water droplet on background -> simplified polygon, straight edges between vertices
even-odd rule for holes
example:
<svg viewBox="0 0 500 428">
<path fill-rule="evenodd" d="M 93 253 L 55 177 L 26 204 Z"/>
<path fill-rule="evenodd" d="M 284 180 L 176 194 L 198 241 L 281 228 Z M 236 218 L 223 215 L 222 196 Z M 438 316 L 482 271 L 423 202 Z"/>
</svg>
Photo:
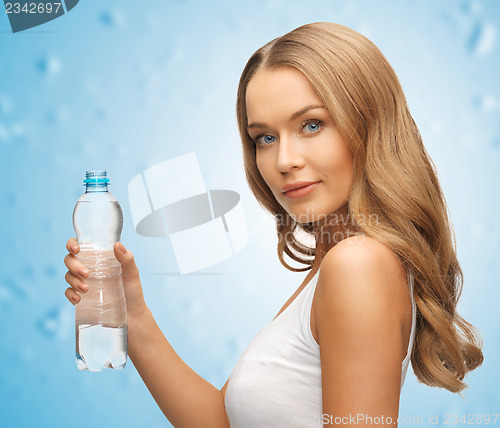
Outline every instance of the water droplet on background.
<svg viewBox="0 0 500 428">
<path fill-rule="evenodd" d="M 68 107 L 64 105 L 60 105 L 55 107 L 46 113 L 45 118 L 46 123 L 49 124 L 58 124 L 63 122 L 69 119 L 70 117 L 70 112 Z"/>
<path fill-rule="evenodd" d="M 73 330 L 72 330 L 71 326 L 74 320 L 72 313 L 72 308 L 67 305 L 56 307 L 48 311 L 44 317 L 39 320 L 37 324 L 39 331 L 47 337 L 51 338 L 66 339 Z"/>
<path fill-rule="evenodd" d="M 239 350 L 239 346 L 240 346 L 238 338 L 234 337 L 236 336 L 230 336 L 226 341 L 226 346 L 228 350 L 231 354 L 235 353 Z"/>
<path fill-rule="evenodd" d="M 9 294 L 17 297 L 18 298 L 24 299 L 28 297 L 28 295 L 24 287 L 10 277 L 5 277 L 0 280 L 0 282 L 6 290 L 3 294 L 6 295 L 10 295 Z"/>
<path fill-rule="evenodd" d="M 478 56 L 484 56 L 490 53 L 493 49 L 495 45 L 497 31 L 493 24 L 480 22 L 473 29 L 468 42 L 468 48 L 471 53 Z"/>
<path fill-rule="evenodd" d="M 52 56 L 46 56 L 39 59 L 36 63 L 36 69 L 42 74 L 52 75 L 56 74 L 60 72 L 62 67 L 60 60 Z"/>
<path fill-rule="evenodd" d="M 110 27 L 115 27 L 124 25 L 125 21 L 123 16 L 120 12 L 107 10 L 102 12 L 101 13 L 99 17 L 100 22 L 104 25 Z"/>
<path fill-rule="evenodd" d="M 494 96 L 493 96 L 489 94 L 485 94 L 485 95 L 478 96 L 474 98 L 474 107 L 479 109 L 483 111 L 490 111 L 495 110 L 498 104 Z"/>
<path fill-rule="evenodd" d="M 50 278 L 54 278 L 57 277 L 58 271 L 58 270 L 55 266 L 51 265 L 48 265 L 44 267 L 44 274 Z"/>
<path fill-rule="evenodd" d="M 477 1 L 464 1 L 461 8 L 464 13 L 474 15 L 480 13 L 482 10 L 482 5 Z"/>
</svg>

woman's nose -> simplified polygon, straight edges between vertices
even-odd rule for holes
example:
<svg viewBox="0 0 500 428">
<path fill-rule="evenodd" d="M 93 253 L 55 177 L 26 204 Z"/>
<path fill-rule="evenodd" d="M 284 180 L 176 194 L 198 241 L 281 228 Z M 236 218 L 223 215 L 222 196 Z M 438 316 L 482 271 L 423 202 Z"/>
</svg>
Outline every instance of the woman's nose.
<svg viewBox="0 0 500 428">
<path fill-rule="evenodd" d="M 277 167 L 280 172 L 285 173 L 294 168 L 301 168 L 304 164 L 304 158 L 301 149 L 298 142 L 292 138 L 285 136 L 286 137 L 281 136 L 279 143 L 279 146 L 277 162 Z"/>
</svg>

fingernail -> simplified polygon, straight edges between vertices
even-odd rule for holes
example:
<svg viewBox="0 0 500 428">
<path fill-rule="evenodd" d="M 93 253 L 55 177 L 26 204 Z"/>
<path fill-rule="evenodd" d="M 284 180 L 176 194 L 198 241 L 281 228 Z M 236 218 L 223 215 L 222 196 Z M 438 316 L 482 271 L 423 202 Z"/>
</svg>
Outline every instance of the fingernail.
<svg viewBox="0 0 500 428">
<path fill-rule="evenodd" d="M 127 250 L 126 249 L 123 244 L 119 242 L 118 245 L 120 251 L 124 254 L 125 254 Z"/>
<path fill-rule="evenodd" d="M 79 268 L 78 271 L 79 275 L 83 277 L 87 275 L 88 271 L 87 269 L 83 268 Z"/>
<path fill-rule="evenodd" d="M 86 291 L 88 289 L 88 285 L 84 283 L 80 283 L 82 284 L 79 284 L 79 289 L 82 291 Z"/>
<path fill-rule="evenodd" d="M 76 253 L 78 247 L 75 245 L 74 245 L 70 247 L 70 250 L 74 253 Z"/>
</svg>

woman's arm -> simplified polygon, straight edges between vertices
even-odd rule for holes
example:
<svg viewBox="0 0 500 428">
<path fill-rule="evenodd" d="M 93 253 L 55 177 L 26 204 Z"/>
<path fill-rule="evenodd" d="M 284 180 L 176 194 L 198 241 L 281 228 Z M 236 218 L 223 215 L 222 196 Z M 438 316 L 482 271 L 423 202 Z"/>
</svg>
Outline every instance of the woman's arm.
<svg viewBox="0 0 500 428">
<path fill-rule="evenodd" d="M 398 260 L 389 248 L 372 238 L 367 238 L 360 242 L 349 238 L 332 248 L 323 259 L 318 279 L 315 312 L 322 372 L 323 410 L 323 423 L 337 422 L 341 426 L 355 425 L 359 427 L 384 425 L 397 426 L 402 366 L 405 352 L 403 333 L 403 324 L 408 312 L 408 293 L 403 269 Z"/>
<path fill-rule="evenodd" d="M 164 336 L 148 308 L 139 319 L 130 320 L 128 324 L 128 353 L 141 377 L 161 410 L 175 428 L 220 428 L 229 427 L 229 421 L 225 410 L 223 394 L 211 384 L 200 376 L 181 359 Z"/>
</svg>

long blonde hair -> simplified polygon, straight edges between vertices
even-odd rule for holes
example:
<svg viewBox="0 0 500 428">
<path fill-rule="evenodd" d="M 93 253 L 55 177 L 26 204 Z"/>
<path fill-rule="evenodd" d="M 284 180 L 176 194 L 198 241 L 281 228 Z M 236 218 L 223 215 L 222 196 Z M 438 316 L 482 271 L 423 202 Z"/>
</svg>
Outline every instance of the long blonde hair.
<svg viewBox="0 0 500 428">
<path fill-rule="evenodd" d="M 463 286 L 463 274 L 456 255 L 456 243 L 444 196 L 433 163 L 425 149 L 418 129 L 409 111 L 404 94 L 395 72 L 378 48 L 364 36 L 345 26 L 331 23 L 315 23 L 302 26 L 270 42 L 255 52 L 247 63 L 240 79 L 237 97 L 237 120 L 242 141 L 246 179 L 259 204 L 276 217 L 279 259 L 286 268 L 295 271 L 310 270 L 315 249 L 301 243 L 294 232 L 301 230 L 312 234 L 314 225 L 296 223 L 276 200 L 260 174 L 256 162 L 255 146 L 248 134 L 245 100 L 247 85 L 258 70 L 292 66 L 303 73 L 317 93 L 353 154 L 354 181 L 348 200 L 348 211 L 351 219 L 368 218 L 375 214 L 377 222 L 355 222 L 355 229 L 384 243 L 395 252 L 405 268 L 413 274 L 417 321 L 415 344 L 411 357 L 413 370 L 420 382 L 458 393 L 469 386 L 462 381 L 465 375 L 483 363 L 482 338 L 475 328 L 455 311 Z M 300 269 L 291 267 L 284 261 L 284 253 L 294 260 L 308 266 Z"/>
</svg>

